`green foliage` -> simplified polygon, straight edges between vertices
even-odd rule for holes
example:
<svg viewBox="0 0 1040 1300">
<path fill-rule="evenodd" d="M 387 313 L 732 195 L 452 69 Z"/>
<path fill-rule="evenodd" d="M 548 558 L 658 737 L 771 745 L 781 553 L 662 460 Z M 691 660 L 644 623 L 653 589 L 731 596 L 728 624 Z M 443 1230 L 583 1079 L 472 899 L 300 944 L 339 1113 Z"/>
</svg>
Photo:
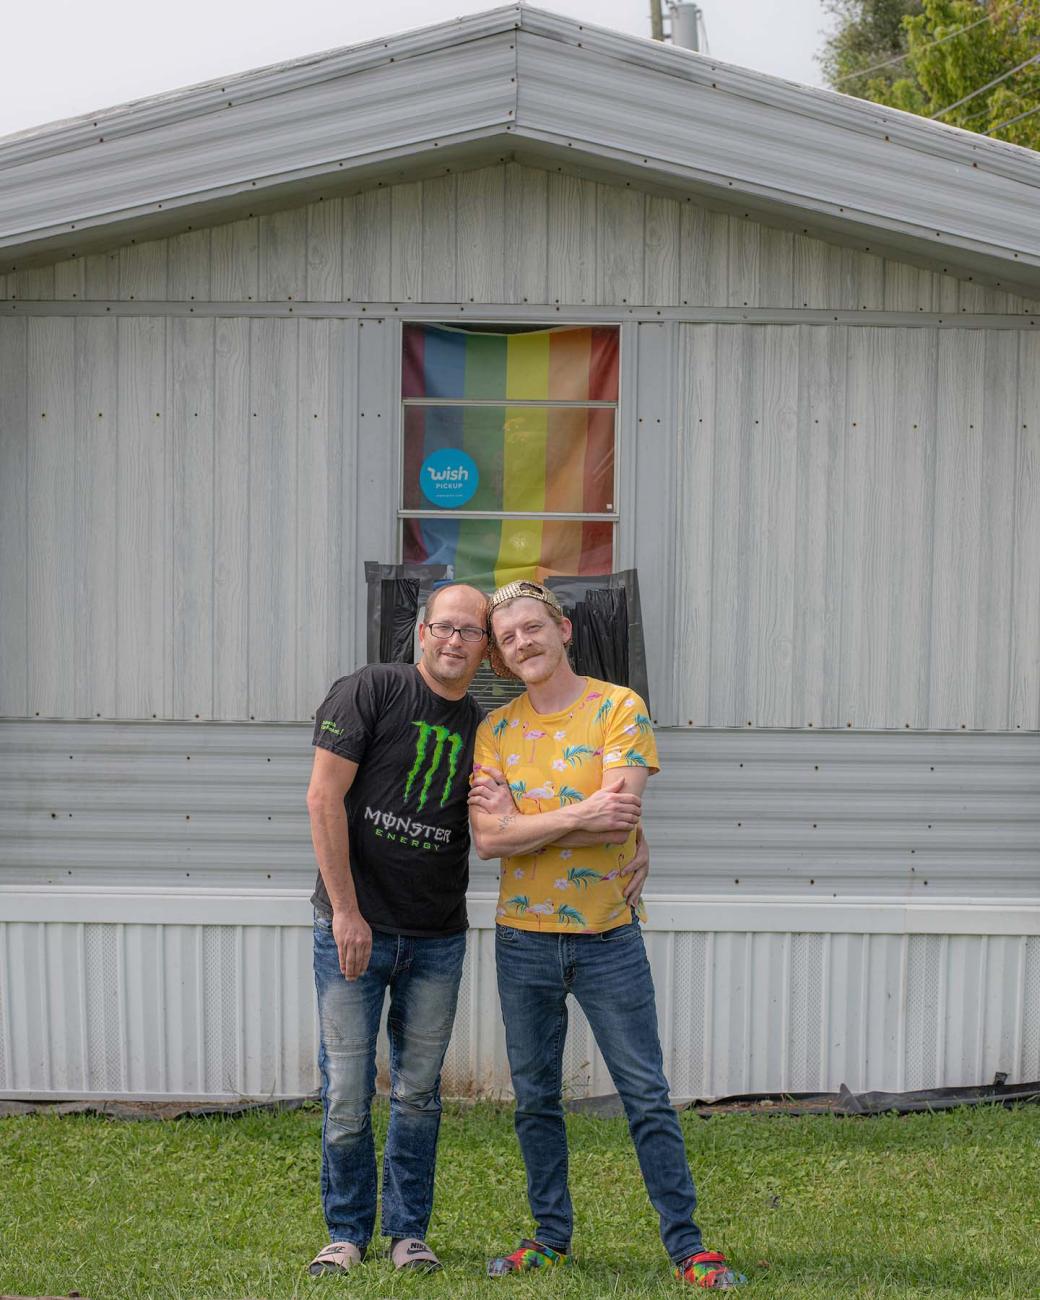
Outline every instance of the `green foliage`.
<svg viewBox="0 0 1040 1300">
<path fill-rule="evenodd" d="M 818 60 L 827 83 L 846 93 L 866 98 L 876 98 L 868 92 L 871 84 L 888 85 L 903 72 L 902 64 L 873 73 L 874 82 L 855 74 L 906 53 L 908 43 L 903 20 L 921 12 L 921 0 L 823 0 L 823 7 L 836 21 L 835 28 L 825 41 L 823 51 Z"/>
<path fill-rule="evenodd" d="M 0 1120 L 0 1294 L 62 1295 L 74 1290 L 93 1300 L 340 1300 L 487 1300 L 501 1296 L 585 1300 L 626 1297 L 674 1300 L 677 1295 L 623 1119 L 568 1116 L 572 1192 L 577 1214 L 573 1267 L 527 1278 L 485 1280 L 483 1262 L 531 1231 L 510 1106 L 446 1106 L 430 1240 L 444 1260 L 444 1272 L 432 1277 L 396 1276 L 375 1242 L 366 1263 L 348 1278 L 310 1279 L 305 1266 L 325 1240 L 319 1200 L 321 1114 L 315 1109 L 239 1118 L 132 1123 L 88 1117 L 30 1116 Z M 751 1281 L 748 1300 L 950 1300 L 1035 1299 L 1040 1268 L 1040 1109 L 1026 1107 L 875 1119 L 681 1116 L 700 1198 L 699 1219 L 709 1246 L 724 1250 Z M 387 1110 L 380 1102 L 374 1115 L 377 1145 L 385 1134 Z"/>
<path fill-rule="evenodd" d="M 820 63 L 830 84 L 843 91 L 1027 147 L 1040 149 L 1040 61 L 1008 77 L 1004 75 L 1040 52 L 1040 0 L 990 0 L 982 5 L 972 0 L 927 0 L 912 5 L 908 0 L 876 0 L 888 13 L 889 6 L 903 4 L 905 12 L 900 21 L 899 39 L 906 58 L 898 65 L 850 79 L 847 74 L 876 61 L 872 58 L 859 61 L 853 47 L 854 24 L 841 25 L 829 39 Z M 841 24 L 840 7 L 874 8 L 875 0 L 833 0 Z M 974 93 L 997 79 L 1000 83 L 980 94 Z M 966 103 L 951 107 L 969 95 Z"/>
</svg>

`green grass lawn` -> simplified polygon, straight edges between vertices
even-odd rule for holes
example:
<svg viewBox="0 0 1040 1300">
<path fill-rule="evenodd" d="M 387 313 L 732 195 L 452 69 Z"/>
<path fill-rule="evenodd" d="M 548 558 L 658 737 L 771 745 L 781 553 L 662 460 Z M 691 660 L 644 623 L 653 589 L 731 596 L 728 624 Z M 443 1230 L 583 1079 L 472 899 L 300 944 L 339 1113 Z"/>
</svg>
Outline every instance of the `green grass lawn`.
<svg viewBox="0 0 1040 1300">
<path fill-rule="evenodd" d="M 488 1297 L 494 1294 L 587 1298 L 676 1296 L 623 1121 L 571 1116 L 572 1189 L 577 1211 L 574 1268 L 493 1281 L 483 1278 L 484 1261 L 530 1231 L 509 1107 L 447 1107 L 441 1142 L 437 1201 L 430 1237 L 446 1267 L 435 1277 L 397 1276 L 377 1250 L 350 1277 L 310 1279 L 305 1265 L 325 1239 L 318 1195 L 320 1114 L 314 1110 L 157 1123 L 39 1115 L 0 1120 L 0 1293 L 63 1295 L 74 1289 L 94 1300 L 152 1297 L 286 1298 L 291 1297 Z M 864 1119 L 682 1116 L 701 1201 L 699 1217 L 708 1245 L 725 1251 L 750 1280 L 753 1297 L 1040 1297 L 1040 1107 Z M 379 1134 L 385 1129 L 386 1109 L 376 1108 Z"/>
</svg>

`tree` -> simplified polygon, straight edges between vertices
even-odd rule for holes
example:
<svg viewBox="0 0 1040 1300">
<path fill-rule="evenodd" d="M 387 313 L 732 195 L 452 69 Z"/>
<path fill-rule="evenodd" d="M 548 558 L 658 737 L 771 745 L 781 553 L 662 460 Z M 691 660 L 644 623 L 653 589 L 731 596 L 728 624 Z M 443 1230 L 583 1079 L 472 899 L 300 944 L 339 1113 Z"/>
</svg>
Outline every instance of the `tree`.
<svg viewBox="0 0 1040 1300">
<path fill-rule="evenodd" d="M 903 72 L 902 65 L 888 62 L 906 54 L 908 47 L 904 20 L 921 12 L 921 0 L 823 0 L 823 7 L 837 22 L 835 29 L 825 40 L 823 52 L 818 57 L 825 79 L 832 87 L 862 98 L 876 98 L 869 92 L 871 86 L 886 87 Z M 865 76 L 864 71 L 882 64 L 890 65 Z"/>
<path fill-rule="evenodd" d="M 922 0 L 911 9 L 910 0 L 829 0 L 841 20 L 855 9 L 854 17 L 830 37 L 820 63 L 832 87 L 946 123 L 1036 149 L 1040 147 L 1040 0 Z M 870 72 L 871 61 L 858 62 L 860 45 L 855 45 L 853 28 L 883 34 L 894 49 L 893 7 L 902 3 L 905 10 L 898 23 L 903 49 L 887 56 L 898 61 Z M 868 23 L 865 14 L 878 10 Z"/>
</svg>

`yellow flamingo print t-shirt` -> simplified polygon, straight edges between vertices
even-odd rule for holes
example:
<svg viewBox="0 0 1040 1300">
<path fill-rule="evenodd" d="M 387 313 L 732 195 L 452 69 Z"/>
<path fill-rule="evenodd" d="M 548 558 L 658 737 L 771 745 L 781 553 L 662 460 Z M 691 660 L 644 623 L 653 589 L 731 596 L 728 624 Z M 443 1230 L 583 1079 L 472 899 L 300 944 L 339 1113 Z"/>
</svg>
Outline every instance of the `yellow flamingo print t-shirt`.
<svg viewBox="0 0 1040 1300">
<path fill-rule="evenodd" d="M 477 731 L 474 756 L 474 777 L 485 768 L 498 768 L 506 775 L 517 808 L 524 815 L 541 813 L 583 800 L 599 790 L 607 769 L 640 766 L 658 772 L 658 759 L 651 721 L 643 700 L 629 689 L 589 678 L 581 697 L 560 713 L 542 715 L 533 710 L 526 693 L 490 713 Z M 497 922 L 528 931 L 598 933 L 630 922 L 631 910 L 624 900 L 621 869 L 634 855 L 635 832 L 626 843 L 564 848 L 548 845 L 534 853 L 502 858 Z"/>
</svg>

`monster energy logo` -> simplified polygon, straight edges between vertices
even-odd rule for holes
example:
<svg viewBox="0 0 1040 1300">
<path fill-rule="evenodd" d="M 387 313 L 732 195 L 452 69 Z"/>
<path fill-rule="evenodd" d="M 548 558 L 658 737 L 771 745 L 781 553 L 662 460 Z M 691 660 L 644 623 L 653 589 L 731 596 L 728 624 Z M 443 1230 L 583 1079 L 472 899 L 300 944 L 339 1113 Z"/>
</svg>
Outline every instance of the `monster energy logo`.
<svg viewBox="0 0 1040 1300">
<path fill-rule="evenodd" d="M 447 776 L 440 799 L 440 807 L 444 806 L 450 794 L 457 771 L 458 760 L 464 746 L 460 734 L 449 732 L 446 728 L 414 720 L 412 725 L 419 729 L 415 761 L 406 781 L 404 796 L 406 802 L 426 763 L 425 774 L 419 794 L 418 810 L 422 810 L 425 806 L 431 785 L 440 768 L 446 744 L 449 748 Z M 435 740 L 432 753 L 427 760 L 431 737 Z"/>
</svg>

